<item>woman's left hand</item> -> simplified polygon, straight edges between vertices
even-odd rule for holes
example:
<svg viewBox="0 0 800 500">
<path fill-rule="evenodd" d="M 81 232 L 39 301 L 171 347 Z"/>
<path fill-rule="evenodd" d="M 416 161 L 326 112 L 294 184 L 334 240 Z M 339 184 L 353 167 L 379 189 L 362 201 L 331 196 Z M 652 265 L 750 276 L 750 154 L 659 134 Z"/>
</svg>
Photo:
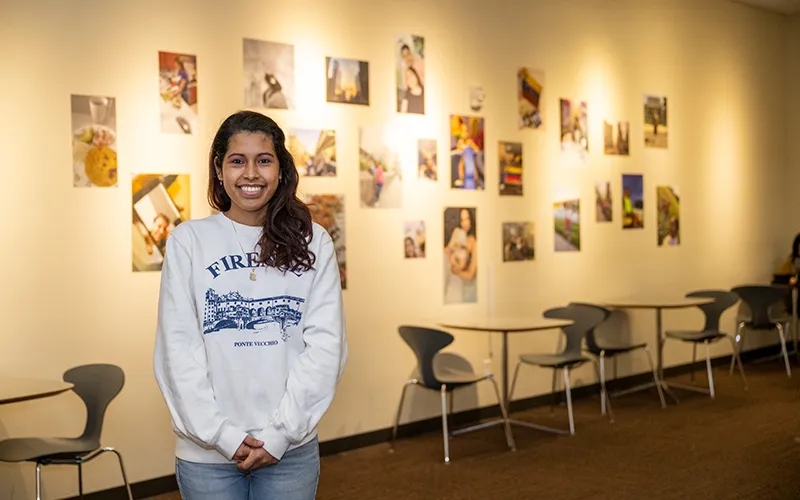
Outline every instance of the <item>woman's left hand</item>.
<svg viewBox="0 0 800 500">
<path fill-rule="evenodd" d="M 252 448 L 247 458 L 238 464 L 238 468 L 243 471 L 251 471 L 266 466 L 272 465 L 278 462 L 273 456 L 262 447 L 257 448 Z"/>
</svg>

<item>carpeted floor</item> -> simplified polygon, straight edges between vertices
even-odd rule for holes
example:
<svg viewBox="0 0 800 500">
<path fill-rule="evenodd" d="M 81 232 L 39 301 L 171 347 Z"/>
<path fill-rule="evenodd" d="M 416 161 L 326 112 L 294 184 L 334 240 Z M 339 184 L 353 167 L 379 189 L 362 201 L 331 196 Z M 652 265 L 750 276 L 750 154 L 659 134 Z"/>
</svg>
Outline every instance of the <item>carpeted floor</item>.
<svg viewBox="0 0 800 500">
<path fill-rule="evenodd" d="M 441 434 L 435 433 L 399 441 L 395 453 L 390 454 L 386 444 L 323 458 L 318 500 L 369 499 L 438 500 L 499 499 L 609 499 L 613 500 L 642 499 L 742 499 L 785 500 L 800 498 L 800 445 L 792 440 L 800 428 L 800 399 L 796 380 L 789 380 L 778 361 L 764 364 L 747 364 L 749 391 L 743 391 L 741 380 L 716 369 L 717 397 L 714 401 L 701 394 L 677 391 L 682 403 L 661 410 L 655 393 L 632 394 L 613 400 L 616 425 L 599 415 L 599 398 L 588 398 L 575 403 L 576 436 L 560 437 L 517 426 L 513 429 L 519 451 L 508 452 L 500 427 L 460 436 L 451 440 L 451 464 L 443 465 Z M 519 419 L 566 426 L 566 409 L 560 406 L 551 418 L 548 407 L 514 415 Z M 161 500 L 179 500 L 178 493 L 157 498 Z M 706 383 L 702 372 L 698 374 L 698 383 Z M 688 376 L 677 379 L 688 383 Z"/>
</svg>

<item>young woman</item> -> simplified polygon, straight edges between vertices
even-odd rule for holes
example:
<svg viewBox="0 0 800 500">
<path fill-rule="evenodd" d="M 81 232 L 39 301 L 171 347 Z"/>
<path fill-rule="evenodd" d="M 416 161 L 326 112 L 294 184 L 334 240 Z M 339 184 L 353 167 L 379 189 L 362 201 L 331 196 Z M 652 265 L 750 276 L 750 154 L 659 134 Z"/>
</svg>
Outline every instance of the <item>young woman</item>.
<svg viewBox="0 0 800 500">
<path fill-rule="evenodd" d="M 314 499 L 319 472 L 317 425 L 331 403 L 347 357 L 347 351 L 339 271 L 331 237 L 312 220 L 309 209 L 296 196 L 298 177 L 282 131 L 272 119 L 254 112 L 239 112 L 226 119 L 214 138 L 210 151 L 208 196 L 210 205 L 222 213 L 180 224 L 168 237 L 162 274 L 154 362 L 155 376 L 168 406 L 178 438 L 176 449 L 176 476 L 184 500 Z"/>
</svg>

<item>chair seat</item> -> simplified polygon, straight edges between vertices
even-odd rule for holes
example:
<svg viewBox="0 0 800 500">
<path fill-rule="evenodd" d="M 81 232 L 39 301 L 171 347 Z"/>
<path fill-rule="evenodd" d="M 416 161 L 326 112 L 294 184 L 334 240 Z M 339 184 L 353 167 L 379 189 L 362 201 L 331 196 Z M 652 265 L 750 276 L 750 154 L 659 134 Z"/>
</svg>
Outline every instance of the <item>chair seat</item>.
<svg viewBox="0 0 800 500">
<path fill-rule="evenodd" d="M 48 458 L 53 459 L 73 458 L 82 456 L 100 448 L 100 443 L 90 439 L 72 438 L 11 438 L 0 441 L 0 462 L 15 462 L 40 460 Z"/>
<path fill-rule="evenodd" d="M 523 363 L 540 366 L 559 368 L 583 363 L 591 360 L 588 358 L 578 355 L 548 354 L 522 354 L 519 358 Z"/>
<path fill-rule="evenodd" d="M 716 330 L 707 330 L 703 331 L 695 330 L 678 330 L 674 331 L 665 331 L 665 337 L 688 342 L 703 342 L 711 340 L 715 340 L 726 336 L 725 334 Z"/>
<path fill-rule="evenodd" d="M 611 357 L 619 354 L 623 354 L 634 350 L 641 349 L 647 347 L 647 343 L 639 343 L 641 344 L 619 345 L 607 345 L 599 346 L 595 349 L 593 348 L 588 351 L 597 356 L 599 356 L 601 352 L 605 351 L 605 357 Z"/>
<path fill-rule="evenodd" d="M 456 368 L 449 367 L 442 369 L 436 367 L 434 371 L 436 377 L 441 383 L 445 384 L 449 387 L 454 387 L 472 384 L 483 380 L 487 378 L 487 376 L 482 374 L 478 374 L 465 370 L 460 370 Z"/>
</svg>

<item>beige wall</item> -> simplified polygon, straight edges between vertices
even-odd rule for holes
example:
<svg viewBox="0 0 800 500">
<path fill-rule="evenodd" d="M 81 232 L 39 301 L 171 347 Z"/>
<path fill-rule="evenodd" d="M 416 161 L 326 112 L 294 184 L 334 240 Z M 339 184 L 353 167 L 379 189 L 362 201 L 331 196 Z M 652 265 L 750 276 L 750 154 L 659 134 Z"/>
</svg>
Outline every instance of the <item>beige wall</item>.
<svg viewBox="0 0 800 500">
<path fill-rule="evenodd" d="M 797 218 L 786 219 L 788 179 L 797 186 L 798 141 L 793 140 L 798 104 L 791 82 L 797 81 L 800 24 L 721 1 L 572 0 L 568 1 L 463 0 L 236 2 L 152 2 L 4 0 L 0 5 L 0 150 L 3 154 L 0 186 L 3 270 L 0 375 L 58 378 L 67 367 L 90 362 L 113 362 L 125 368 L 127 385 L 108 413 L 103 441 L 123 451 L 133 482 L 173 473 L 173 438 L 168 415 L 153 378 L 151 366 L 159 274 L 130 272 L 130 177 L 136 173 L 192 173 L 194 217 L 206 215 L 204 158 L 216 125 L 241 105 L 241 39 L 246 36 L 296 45 L 298 110 L 272 114 L 284 126 L 334 127 L 338 132 L 339 177 L 303 183 L 303 191 L 346 193 L 349 288 L 345 293 L 351 358 L 335 402 L 319 428 L 324 441 L 390 426 L 399 392 L 415 361 L 396 333 L 397 325 L 486 315 L 489 266 L 493 266 L 495 315 L 532 315 L 574 299 L 599 300 L 636 295 L 677 297 L 692 289 L 765 281 L 786 250 Z M 413 133 L 439 138 L 439 158 L 445 157 L 449 112 L 468 113 L 468 86 L 482 84 L 486 91 L 487 192 L 451 191 L 447 173 L 437 185 L 417 184 L 408 160 L 404 210 L 359 209 L 356 168 L 358 124 L 392 123 L 409 142 Z M 70 93 L 111 95 L 118 98 L 120 186 L 113 189 L 78 189 L 70 186 Z M 441 257 L 443 207 L 477 206 L 480 249 L 479 304 L 443 307 Z M 201 130 L 191 138 L 160 134 L 156 92 L 159 49 L 198 55 Z M 394 35 L 409 31 L 426 36 L 428 113 L 424 118 L 394 115 Z M 78 433 L 84 418 L 76 396 L 68 395 L 0 408 L 0 436 Z M 324 58 L 327 54 L 370 61 L 371 108 L 349 107 L 324 103 Z M 588 99 L 591 151 L 586 167 L 563 165 L 558 144 L 558 98 Z M 545 130 L 518 132 L 515 122 L 515 70 L 522 65 L 545 69 Z M 656 247 L 655 185 L 677 185 L 682 196 L 682 247 Z M 552 201 L 581 197 L 583 250 L 577 254 L 553 253 Z M 500 199 L 497 193 L 497 140 L 522 140 L 525 154 L 525 197 Z M 669 99 L 669 150 L 642 148 L 642 93 L 666 94 Z M 536 221 L 536 261 L 503 264 L 500 249 L 501 221 Z M 645 174 L 645 230 L 625 233 L 620 227 L 620 175 L 624 172 Z M 630 158 L 604 157 L 600 148 L 603 119 L 632 121 Z M 402 260 L 402 221 L 420 218 L 428 223 L 429 258 L 418 262 Z M 0 467 L 0 498 L 23 499 L 33 496 L 31 465 Z M 614 224 L 594 224 L 592 185 L 602 178 L 614 182 Z M 47 497 L 60 498 L 76 494 L 74 470 L 50 467 L 44 472 Z M 109 488 L 120 482 L 112 457 L 105 457 L 85 470 L 88 490 Z M 489 341 L 479 334 L 457 333 L 454 348 L 480 371 Z M 436 395 L 416 394 L 403 419 L 420 419 L 438 414 Z M 652 342 L 653 313 L 630 314 L 625 335 Z M 555 334 L 515 336 L 510 353 L 554 347 Z M 530 370 L 520 384 L 517 398 L 547 392 L 550 375 Z M 495 403 L 488 386 L 455 400 L 457 409 Z M 696 325 L 701 318 L 694 310 L 665 314 L 666 327 Z M 690 348 L 668 345 L 667 365 L 688 362 Z M 623 362 L 621 375 L 645 370 L 643 359 Z M 577 384 L 593 383 L 591 367 L 576 372 Z M 494 369 L 499 371 L 499 342 L 493 339 Z M 730 353 L 728 344 L 714 346 L 716 356 Z"/>
</svg>

